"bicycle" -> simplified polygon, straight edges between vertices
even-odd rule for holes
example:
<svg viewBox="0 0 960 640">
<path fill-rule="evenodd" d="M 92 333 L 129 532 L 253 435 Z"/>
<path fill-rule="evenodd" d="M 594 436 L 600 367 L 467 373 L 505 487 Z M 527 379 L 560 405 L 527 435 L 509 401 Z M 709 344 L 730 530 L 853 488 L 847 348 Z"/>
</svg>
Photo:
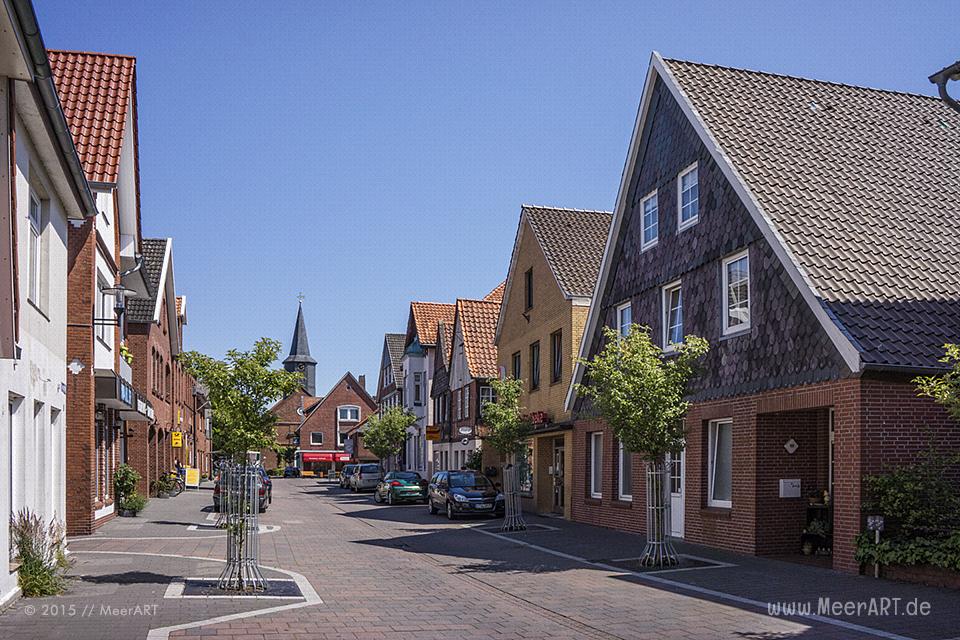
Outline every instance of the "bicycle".
<svg viewBox="0 0 960 640">
<path fill-rule="evenodd" d="M 175 471 L 171 471 L 168 476 L 172 485 L 169 491 L 170 497 L 175 497 L 181 494 L 186 489 L 184 480 L 179 473 Z"/>
</svg>

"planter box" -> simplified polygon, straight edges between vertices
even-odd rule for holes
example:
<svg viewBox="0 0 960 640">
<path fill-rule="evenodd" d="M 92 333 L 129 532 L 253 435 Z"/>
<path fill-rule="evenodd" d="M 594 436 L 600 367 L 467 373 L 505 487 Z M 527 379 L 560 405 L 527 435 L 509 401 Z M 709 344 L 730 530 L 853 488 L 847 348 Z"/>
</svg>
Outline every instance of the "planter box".
<svg viewBox="0 0 960 640">
<path fill-rule="evenodd" d="M 881 567 L 881 575 L 887 579 L 914 583 L 960 590 L 960 572 L 954 571 L 931 565 L 890 565 Z M 865 571 L 869 576 L 872 572 L 872 565 L 865 565 Z"/>
</svg>

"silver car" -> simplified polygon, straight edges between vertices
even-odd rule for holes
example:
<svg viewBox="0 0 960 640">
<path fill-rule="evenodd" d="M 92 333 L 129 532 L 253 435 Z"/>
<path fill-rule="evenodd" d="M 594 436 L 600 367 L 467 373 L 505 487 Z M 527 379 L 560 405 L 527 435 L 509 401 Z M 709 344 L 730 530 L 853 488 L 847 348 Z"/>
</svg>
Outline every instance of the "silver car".
<svg viewBox="0 0 960 640">
<path fill-rule="evenodd" d="M 355 492 L 371 490 L 375 490 L 382 478 L 383 474 L 381 467 L 375 463 L 358 464 L 350 478 L 350 489 Z"/>
</svg>

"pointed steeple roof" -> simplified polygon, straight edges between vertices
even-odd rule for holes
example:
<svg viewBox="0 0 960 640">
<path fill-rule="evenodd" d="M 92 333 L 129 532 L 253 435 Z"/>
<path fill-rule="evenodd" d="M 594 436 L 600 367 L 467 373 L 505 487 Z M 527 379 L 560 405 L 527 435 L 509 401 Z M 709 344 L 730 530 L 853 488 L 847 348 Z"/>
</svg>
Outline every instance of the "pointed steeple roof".
<svg viewBox="0 0 960 640">
<path fill-rule="evenodd" d="M 302 302 L 300 302 L 293 336 L 289 356 L 283 361 L 284 364 L 291 363 L 301 363 L 316 364 L 317 362 L 310 354 L 302 307 Z"/>
</svg>

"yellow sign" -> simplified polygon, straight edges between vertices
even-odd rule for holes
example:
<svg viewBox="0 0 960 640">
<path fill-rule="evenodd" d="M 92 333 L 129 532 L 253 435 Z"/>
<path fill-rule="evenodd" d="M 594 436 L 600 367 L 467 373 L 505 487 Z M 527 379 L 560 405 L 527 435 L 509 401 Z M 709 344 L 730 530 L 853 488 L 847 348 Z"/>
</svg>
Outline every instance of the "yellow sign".
<svg viewBox="0 0 960 640">
<path fill-rule="evenodd" d="M 171 446 L 175 448 L 179 448 L 183 446 L 183 433 L 176 431 L 171 433 Z"/>
<path fill-rule="evenodd" d="M 441 441 L 441 432 L 440 427 L 436 426 L 428 426 L 426 430 L 426 440 L 431 441 Z"/>
<path fill-rule="evenodd" d="M 200 472 L 198 468 L 187 467 L 186 470 L 185 486 L 190 487 L 198 488 L 200 483 Z"/>
</svg>

